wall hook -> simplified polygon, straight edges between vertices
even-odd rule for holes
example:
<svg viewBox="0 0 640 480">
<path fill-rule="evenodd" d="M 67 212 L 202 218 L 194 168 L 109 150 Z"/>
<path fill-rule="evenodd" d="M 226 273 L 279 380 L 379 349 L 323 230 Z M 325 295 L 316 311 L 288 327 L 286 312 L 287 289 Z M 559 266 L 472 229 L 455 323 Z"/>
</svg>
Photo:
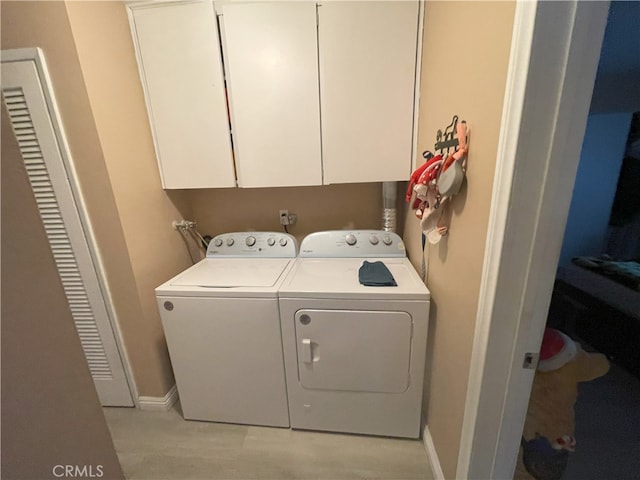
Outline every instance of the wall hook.
<svg viewBox="0 0 640 480">
<path fill-rule="evenodd" d="M 459 146 L 459 142 L 455 135 L 457 128 L 458 120 L 459 116 L 454 115 L 450 124 L 445 128 L 444 132 L 439 129 L 436 135 L 436 142 L 434 147 L 436 151 L 440 151 L 443 155 L 446 148 L 446 153 L 449 154 L 449 149 L 454 148 L 454 150 Z"/>
</svg>

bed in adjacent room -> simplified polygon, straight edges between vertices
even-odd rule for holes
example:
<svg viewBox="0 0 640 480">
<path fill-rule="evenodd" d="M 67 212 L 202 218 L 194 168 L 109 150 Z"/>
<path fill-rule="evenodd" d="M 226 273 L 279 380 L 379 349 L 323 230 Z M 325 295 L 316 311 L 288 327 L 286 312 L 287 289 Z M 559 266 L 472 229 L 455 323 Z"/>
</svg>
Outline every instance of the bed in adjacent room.
<svg viewBox="0 0 640 480">
<path fill-rule="evenodd" d="M 617 262 L 607 257 L 577 257 L 571 264 L 558 268 L 554 293 L 554 300 L 570 306 L 572 319 L 570 327 L 577 336 L 599 351 L 608 355 L 611 359 L 640 378 L 640 263 L 636 261 Z M 567 307 L 562 311 L 567 315 Z"/>
</svg>

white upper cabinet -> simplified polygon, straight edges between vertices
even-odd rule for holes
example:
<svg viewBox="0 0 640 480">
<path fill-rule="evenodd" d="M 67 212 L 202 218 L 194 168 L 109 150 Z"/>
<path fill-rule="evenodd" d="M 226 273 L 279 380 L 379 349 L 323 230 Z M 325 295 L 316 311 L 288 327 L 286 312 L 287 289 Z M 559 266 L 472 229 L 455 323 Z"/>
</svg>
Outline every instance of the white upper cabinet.
<svg viewBox="0 0 640 480">
<path fill-rule="evenodd" d="M 166 189 L 188 188 L 235 187 L 235 177 L 219 37 L 215 12 L 210 0 L 178 3 L 148 2 L 128 5 L 131 24 L 150 121 L 163 184 Z"/>
<path fill-rule="evenodd" d="M 234 147 L 239 187 L 322 185 L 321 141 L 317 51 L 316 8 L 315 2 L 262 3 L 224 3 L 222 9 L 222 27 L 225 63 L 228 83 Z"/>
<path fill-rule="evenodd" d="M 323 1 L 318 9 L 318 25 L 324 183 L 339 183 L 407 180 L 411 172 L 412 158 L 415 80 L 419 9 L 418 1 L 377 1 L 357 2 Z"/>
<path fill-rule="evenodd" d="M 269 187 L 408 180 L 412 166 L 417 53 L 420 10 L 418 0 L 380 1 L 246 1 L 212 0 L 186 0 L 178 1 L 148 1 L 127 3 L 164 188 L 203 188 L 236 186 L 245 187 Z"/>
</svg>

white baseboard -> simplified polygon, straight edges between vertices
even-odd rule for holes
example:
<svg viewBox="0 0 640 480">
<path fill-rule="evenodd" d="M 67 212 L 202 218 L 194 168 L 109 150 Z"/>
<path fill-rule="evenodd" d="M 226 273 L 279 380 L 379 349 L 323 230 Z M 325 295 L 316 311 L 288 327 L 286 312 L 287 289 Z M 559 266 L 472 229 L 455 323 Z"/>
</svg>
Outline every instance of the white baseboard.
<svg viewBox="0 0 640 480">
<path fill-rule="evenodd" d="M 434 480 L 446 480 L 434 445 L 433 440 L 427 425 L 425 425 L 423 433 L 423 441 L 430 463 L 432 470 Z"/>
<path fill-rule="evenodd" d="M 138 399 L 138 405 L 141 410 L 154 411 L 169 411 L 177 399 L 177 390 L 176 385 L 174 385 L 164 397 L 158 397 L 140 396 Z"/>
</svg>

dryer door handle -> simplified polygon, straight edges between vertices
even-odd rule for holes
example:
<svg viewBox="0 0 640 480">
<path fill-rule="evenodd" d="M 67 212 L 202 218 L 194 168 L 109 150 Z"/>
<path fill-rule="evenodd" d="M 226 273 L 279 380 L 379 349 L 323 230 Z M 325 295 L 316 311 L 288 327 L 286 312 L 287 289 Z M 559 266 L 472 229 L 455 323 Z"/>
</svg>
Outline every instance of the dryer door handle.
<svg viewBox="0 0 640 480">
<path fill-rule="evenodd" d="M 302 362 L 307 363 L 313 363 L 312 340 L 305 338 L 302 339 L 301 352 L 301 358 Z"/>
</svg>

